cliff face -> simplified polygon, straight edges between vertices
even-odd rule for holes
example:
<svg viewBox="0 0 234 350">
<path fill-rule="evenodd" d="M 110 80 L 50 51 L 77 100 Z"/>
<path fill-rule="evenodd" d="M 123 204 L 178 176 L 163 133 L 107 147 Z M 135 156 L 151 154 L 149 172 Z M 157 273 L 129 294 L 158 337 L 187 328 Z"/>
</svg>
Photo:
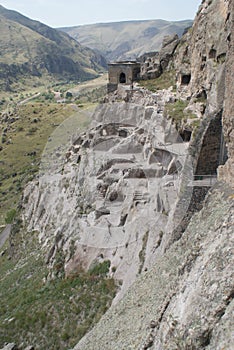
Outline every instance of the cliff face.
<svg viewBox="0 0 234 350">
<path fill-rule="evenodd" d="M 24 209 L 24 218 L 31 230 L 38 230 L 41 234 L 42 242 L 52 246 L 47 261 L 53 267 L 55 253 L 62 247 L 65 258 L 65 270 L 67 275 L 74 274 L 80 267 L 87 269 L 94 263 L 110 260 L 110 274 L 123 283 L 117 297 L 121 298 L 137 276 L 152 265 L 157 254 L 161 254 L 168 241 L 168 232 L 172 231 L 184 216 L 194 189 L 188 186 L 187 196 L 176 220 L 173 220 L 182 174 L 186 174 L 187 178 L 191 180 L 192 166 L 187 157 L 188 143 L 183 141 L 171 122 L 163 116 L 164 103 L 175 97 L 170 91 L 153 95 L 149 92 L 140 90 L 135 91 L 130 103 L 122 102 L 106 103 L 98 107 L 93 116 L 93 123 L 90 129 L 76 138 L 66 155 L 66 160 L 55 156 L 61 152 L 61 146 L 56 145 L 56 138 L 62 141 L 60 133 L 53 135 L 48 146 L 55 145 L 46 151 L 44 155 L 38 184 L 33 183 L 25 190 L 23 203 Z M 72 133 L 75 127 L 76 117 L 61 126 L 61 132 L 65 129 Z M 74 253 L 70 254 L 72 243 Z"/>
<path fill-rule="evenodd" d="M 232 79 L 233 1 L 209 0 L 203 1 L 193 26 L 182 39 L 170 48 L 170 56 L 165 46 L 159 58 L 162 71 L 174 69 L 177 77 L 177 92 L 167 89 L 153 94 L 141 88 L 128 89 L 123 87 L 106 98 L 105 102 L 93 113 L 93 124 L 86 132 L 74 138 L 73 142 L 64 159 L 61 139 L 76 128 L 75 118 L 62 126 L 49 142 L 43 159 L 39 181 L 28 186 L 23 197 L 24 219 L 30 230 L 39 230 L 42 244 L 50 247 L 47 258 L 53 272 L 54 257 L 58 251 L 63 252 L 66 275 L 76 273 L 80 267 L 86 268 L 109 259 L 110 267 L 109 274 L 122 282 L 114 305 L 94 329 L 74 349 L 171 349 L 232 349 L 230 317 L 233 305 L 232 265 L 233 191 L 227 184 L 217 183 L 206 200 L 203 209 L 190 220 L 194 207 L 201 209 L 201 203 L 208 189 L 205 184 L 193 183 L 193 172 L 200 177 L 215 175 L 218 166 L 226 161 L 226 151 L 223 139 L 224 132 L 229 157 L 228 162 L 220 171 L 220 177 L 232 185 L 233 179 L 233 113 L 231 107 L 233 103 Z M 179 133 L 173 126 L 167 110 L 178 102 L 186 102 L 188 112 L 186 121 L 179 120 Z M 185 137 L 183 127 L 190 127 L 191 141 Z M 196 126 L 191 128 L 195 118 Z"/>
<path fill-rule="evenodd" d="M 192 28 L 187 34 L 186 41 L 182 41 L 177 50 L 176 55 L 181 55 L 182 60 L 177 60 L 181 67 L 176 67 L 177 72 L 182 75 L 186 73 L 191 75 L 191 80 L 189 86 L 191 95 L 195 96 L 206 92 L 207 102 L 206 113 L 211 115 L 216 113 L 223 108 L 224 92 L 224 87 L 225 61 L 228 49 L 227 34 L 224 29 L 228 14 L 228 1 L 222 0 L 218 1 L 214 1 L 205 0 L 200 7 Z"/>
<path fill-rule="evenodd" d="M 219 177 L 233 185 L 233 102 L 233 11 L 233 1 L 208 1 L 204 0 L 201 5 L 193 25 L 179 41 L 177 37 L 170 37 L 163 47 L 159 54 L 152 57 L 144 58 L 145 62 L 142 66 L 142 77 L 145 78 L 149 77 L 154 78 L 159 76 L 164 72 L 168 70 L 175 70 L 176 74 L 177 93 L 177 98 L 186 98 L 190 101 L 188 109 L 198 115 L 209 123 L 216 119 L 222 121 L 221 139 L 225 135 L 225 141 L 223 141 L 223 155 L 227 150 L 229 160 L 224 168 L 222 166 L 226 161 L 226 155 L 218 161 L 220 165 L 219 172 Z M 211 144 L 211 152 L 206 152 L 210 156 L 215 146 Z"/>
<path fill-rule="evenodd" d="M 229 185 L 233 186 L 233 119 L 233 1 L 215 0 L 205 0 L 200 7 L 192 29 L 182 39 L 176 49 L 173 60 L 169 64 L 169 69 L 173 66 L 177 73 L 178 98 L 189 98 L 189 110 L 197 113 L 203 121 L 203 129 L 192 146 L 197 154 L 201 146 L 201 153 L 194 163 L 200 171 L 206 170 L 206 164 L 212 172 L 219 165 L 211 166 L 211 159 L 215 149 L 217 130 L 223 130 L 228 153 L 228 160 L 225 165 L 219 167 L 219 178 L 230 185 L 218 183 L 209 194 L 201 211 L 193 216 L 187 228 L 180 239 L 166 247 L 163 254 L 158 254 L 151 269 L 138 278 L 121 301 L 110 309 L 95 328 L 75 347 L 76 350 L 83 349 L 100 349 L 165 349 L 210 349 L 232 349 L 233 344 L 232 334 L 233 288 L 232 258 L 230 254 L 233 248 L 233 190 Z M 222 144 L 222 132 L 218 141 Z"/>
<path fill-rule="evenodd" d="M 223 128 L 228 150 L 228 160 L 224 167 L 220 169 L 220 178 L 224 180 L 233 185 L 234 185 L 234 46 L 233 42 L 234 30 L 234 14 L 233 10 L 234 2 L 230 1 L 229 3 L 228 14 L 226 21 L 225 31 L 226 37 L 228 44 L 228 49 L 226 65 L 225 84 L 226 89 L 225 90 L 224 110 L 223 119 Z"/>
<path fill-rule="evenodd" d="M 203 118 L 207 118 L 211 120 L 219 115 L 222 117 L 223 132 L 228 152 L 228 161 L 224 168 L 221 166 L 219 170 L 220 179 L 222 179 L 233 185 L 233 117 L 233 50 L 233 0 L 228 1 L 224 0 L 214 1 L 204 0 L 200 7 L 192 28 L 181 40 L 176 50 L 173 62 L 175 66 L 177 74 L 177 85 L 181 93 L 191 97 L 191 105 L 200 102 L 201 108 L 201 114 Z"/>
<path fill-rule="evenodd" d="M 207 199 L 205 206 L 193 219 L 182 238 L 167 250 L 165 254 L 156 260 L 153 268 L 136 281 L 122 300 L 105 314 L 97 326 L 79 342 L 74 350 L 109 349 L 115 350 L 132 349 L 148 349 L 161 350 L 182 349 L 231 350 L 233 326 L 232 321 L 233 302 L 232 265 L 234 261 L 231 252 L 232 243 L 233 201 L 223 187 L 214 189 Z"/>
</svg>

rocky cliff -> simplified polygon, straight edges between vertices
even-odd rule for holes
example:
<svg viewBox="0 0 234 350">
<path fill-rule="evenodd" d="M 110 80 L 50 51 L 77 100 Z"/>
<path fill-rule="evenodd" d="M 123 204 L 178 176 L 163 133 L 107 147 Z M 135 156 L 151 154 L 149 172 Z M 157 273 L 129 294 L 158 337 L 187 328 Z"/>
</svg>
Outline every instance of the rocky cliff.
<svg viewBox="0 0 234 350">
<path fill-rule="evenodd" d="M 120 298 L 135 279 L 138 274 L 152 266 L 158 251 L 162 251 L 168 240 L 167 231 L 171 232 L 184 216 L 189 205 L 193 190 L 192 186 L 188 188 L 183 206 L 174 219 L 174 214 L 183 174 L 187 182 L 192 180 L 192 163 L 187 153 L 188 142 L 184 142 L 170 120 L 163 117 L 163 105 L 175 96 L 169 91 L 153 95 L 149 92 L 140 89 L 134 92 L 129 103 L 123 102 L 103 103 L 94 113 L 92 127 L 86 132 L 76 137 L 66 155 L 66 161 L 61 156 L 61 147 L 56 144 L 57 134 L 53 135 L 43 158 L 38 185 L 32 184 L 26 188 L 23 201 L 24 211 L 24 218 L 31 230 L 40 230 L 42 242 L 52 245 L 47 261 L 53 266 L 56 251 L 62 248 L 65 256 L 65 270 L 67 275 L 76 273 L 81 267 L 87 269 L 93 264 L 106 260 L 110 260 L 110 273 L 123 284 L 117 298 Z M 73 133 L 75 119 L 69 121 Z M 69 252 L 72 244 L 74 248 L 73 256 Z M 65 123 L 61 129 L 70 130 Z M 122 91 L 122 99 L 126 92 Z"/>
<path fill-rule="evenodd" d="M 233 189 L 219 183 L 209 194 L 201 211 L 194 216 L 180 239 L 169 247 L 163 255 L 156 258 L 153 268 L 138 279 L 121 301 L 109 310 L 98 325 L 74 349 L 92 349 L 94 341 L 98 349 L 231 349 L 233 342 L 232 334 L 233 330 L 232 320 L 233 304 L 233 277 L 230 254 L 233 249 Z M 197 157 L 199 172 L 206 169 L 215 149 L 214 136 L 218 129 L 218 125 L 222 125 L 228 152 L 228 160 L 224 167 L 220 166 L 220 178 L 233 186 L 233 83 L 233 1 L 212 0 L 214 1 L 203 1 L 196 18 L 192 30 L 188 32 L 178 45 L 171 63 L 171 68 L 176 68 L 177 76 L 177 86 L 180 97 L 189 98 L 189 108 L 201 116 L 204 128 L 200 135 L 202 147 L 205 149 L 204 156 Z M 197 153 L 199 149 L 199 143 L 194 142 Z M 209 128 L 213 129 L 213 133 L 209 133 Z M 218 117 L 219 123 L 214 122 Z"/>
<path fill-rule="evenodd" d="M 233 1 L 203 1 L 198 12 L 193 28 L 189 31 L 181 42 L 175 54 L 175 65 L 178 76 L 181 91 L 188 91 L 192 98 L 192 102 L 201 100 L 205 101 L 203 114 L 211 118 L 220 115 L 223 121 L 223 132 L 225 136 L 225 140 L 228 150 L 228 156 L 229 160 L 224 168 L 220 167 L 220 178 L 224 179 L 233 185 L 233 100 Z M 186 81 L 183 81 L 183 77 L 191 79 L 186 87 Z"/>
<path fill-rule="evenodd" d="M 165 71 L 175 70 L 177 89 L 180 97 L 186 98 L 190 101 L 188 109 L 197 113 L 203 118 L 210 120 L 217 118 L 222 118 L 223 122 L 223 132 L 225 136 L 225 143 L 228 149 L 229 159 L 224 168 L 220 167 L 220 178 L 225 179 L 233 184 L 233 130 L 233 43 L 232 39 L 233 33 L 233 1 L 203 1 L 200 7 L 192 28 L 191 27 L 179 41 L 177 36 L 170 37 L 165 40 L 161 52 L 155 56 L 145 58 L 145 62 L 142 66 L 142 78 L 152 78 L 160 76 Z"/>
<path fill-rule="evenodd" d="M 176 75 L 176 92 L 171 88 L 153 93 L 136 86 L 132 89 L 121 87 L 114 93 L 109 95 L 93 114 L 91 127 L 85 133 L 74 135 L 77 126 L 75 118 L 62 125 L 51 138 L 45 151 L 38 180 L 27 187 L 22 201 L 24 221 L 30 230 L 39 230 L 42 244 L 47 247 L 48 253 L 46 258 L 53 278 L 54 257 L 58 251 L 63 254 L 65 272 L 67 276 L 77 273 L 81 267 L 86 269 L 108 260 L 110 265 L 109 274 L 119 281 L 119 291 L 111 308 L 93 330 L 77 345 L 75 349 L 211 349 L 231 349 L 232 339 L 231 315 L 233 308 L 232 240 L 233 226 L 233 183 L 232 93 L 229 89 L 232 83 L 233 25 L 233 1 L 217 0 L 204 0 L 201 5 L 193 26 L 180 41 L 166 40 L 163 50 L 159 55 L 160 76 L 169 71 Z M 217 181 L 203 203 L 204 198 L 216 178 L 218 166 L 220 169 L 220 179 L 226 180 L 226 184 Z M 175 113 L 182 104 L 186 112 Z M 67 146 L 69 135 L 73 135 L 71 145 Z"/>
<path fill-rule="evenodd" d="M 220 178 L 223 179 L 233 185 L 234 177 L 234 147 L 233 142 L 234 136 L 233 132 L 234 114 L 234 71 L 233 67 L 234 57 L 234 46 L 233 42 L 234 24 L 233 1 L 230 1 L 228 9 L 228 15 L 226 19 L 225 28 L 226 39 L 228 44 L 228 48 L 226 65 L 225 84 L 225 94 L 224 105 L 223 124 L 224 134 L 228 149 L 228 160 L 223 169 L 220 169 Z"/>
<path fill-rule="evenodd" d="M 139 278 L 120 302 L 109 310 L 96 327 L 76 346 L 74 350 L 87 349 L 110 349 L 114 350 L 121 349 L 169 349 L 204 349 L 208 350 L 219 349 L 232 349 L 233 340 L 232 336 L 233 328 L 232 320 L 233 304 L 233 276 L 232 272 L 233 256 L 231 249 L 233 245 L 233 201 L 229 194 L 229 188 L 226 193 L 224 188 L 216 187 L 209 196 L 201 212 L 194 217 L 181 240 L 170 247 L 164 255 L 157 258 L 152 269 Z"/>
</svg>

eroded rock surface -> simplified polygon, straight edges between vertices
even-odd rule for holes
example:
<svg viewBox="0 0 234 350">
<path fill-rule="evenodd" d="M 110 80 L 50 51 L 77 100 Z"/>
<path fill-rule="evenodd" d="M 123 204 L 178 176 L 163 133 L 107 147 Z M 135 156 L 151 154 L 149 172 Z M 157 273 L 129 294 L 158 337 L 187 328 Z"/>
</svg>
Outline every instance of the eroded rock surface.
<svg viewBox="0 0 234 350">
<path fill-rule="evenodd" d="M 167 250 L 163 256 L 157 258 L 152 269 L 140 277 L 129 290 L 124 298 L 107 312 L 96 327 L 82 339 L 75 349 L 92 350 L 95 343 L 95 350 L 106 349 L 118 350 L 123 349 L 153 349 L 157 350 L 162 349 L 224 349 L 231 350 L 233 342 L 233 323 L 231 323 L 233 306 L 233 249 L 233 221 L 234 217 L 233 200 L 230 195 L 230 189 L 220 186 L 210 193 L 202 210 L 194 216 L 182 238 Z"/>
<path fill-rule="evenodd" d="M 140 276 L 119 303 L 110 309 L 95 328 L 81 340 L 75 349 L 92 349 L 94 344 L 96 349 L 150 349 L 161 350 L 182 349 L 231 350 L 233 346 L 233 277 L 233 188 L 218 182 L 208 196 L 202 210 L 192 218 L 189 225 L 166 249 L 162 255 L 158 254 L 151 269 Z M 168 64 L 167 69 L 175 69 L 177 73 L 177 97 L 190 100 L 188 108 L 202 119 L 202 124 L 208 136 L 214 125 L 219 125 L 222 117 L 222 125 L 228 152 L 228 162 L 219 168 L 219 178 L 233 186 L 233 87 L 233 14 L 234 4 L 232 0 L 203 0 L 193 26 L 182 39 L 175 50 L 172 60 Z M 204 131 L 201 135 L 203 146 L 207 146 L 207 163 L 214 155 L 209 148 L 209 137 L 204 137 Z M 194 154 L 194 160 L 199 154 L 199 135 L 193 142 L 191 150 Z M 205 170 L 205 156 L 202 163 Z M 199 168 L 201 164 L 198 159 Z"/>
<path fill-rule="evenodd" d="M 65 257 L 65 274 L 70 275 L 82 268 L 87 269 L 93 264 L 107 260 L 111 261 L 110 274 L 123 283 L 117 298 L 122 296 L 138 275 L 152 266 L 156 256 L 162 252 L 168 239 L 168 233 L 175 229 L 185 214 L 190 202 L 189 196 L 184 199 L 184 205 L 176 219 L 173 219 L 180 187 L 182 173 L 186 172 L 188 181 L 192 179 L 192 167 L 187 156 L 188 143 L 183 141 L 170 121 L 163 116 L 162 107 L 170 96 L 169 92 L 149 95 L 140 99 L 147 104 L 125 103 L 107 103 L 99 106 L 95 113 L 92 127 L 87 131 L 76 138 L 66 155 L 64 162 L 54 163 L 48 154 L 43 157 L 49 156 L 50 161 L 43 169 L 43 160 L 38 185 L 32 184 L 27 187 L 23 199 L 24 217 L 30 230 L 39 230 L 42 242 L 51 246 L 46 262 L 53 265 L 56 252 L 61 249 Z M 187 193 L 192 195 L 192 186 Z M 56 147 L 53 153 L 59 152 Z M 151 98 L 151 106 L 148 105 Z"/>
<path fill-rule="evenodd" d="M 220 168 L 219 177 L 233 185 L 233 67 L 233 1 L 219 0 L 203 0 L 193 26 L 178 43 L 177 38 L 169 44 L 171 55 L 163 69 L 175 69 L 177 76 L 177 92 L 173 93 L 171 89 L 158 92 L 153 94 L 140 88 L 129 89 L 122 85 L 115 93 L 109 95 L 94 114 L 92 127 L 86 132 L 77 136 L 61 160 L 62 151 L 57 146 L 48 154 L 37 184 L 33 183 L 26 188 L 23 201 L 24 217 L 30 230 L 39 230 L 42 243 L 49 248 L 47 259 L 48 265 L 53 266 L 56 252 L 61 251 L 64 256 L 66 275 L 76 273 L 80 267 L 87 269 L 97 263 L 106 260 L 110 261 L 110 274 L 120 281 L 121 286 L 114 304 L 93 330 L 82 339 L 75 349 L 129 350 L 142 349 L 168 350 L 175 349 L 227 349 L 231 349 L 233 345 L 231 316 L 233 308 L 233 188 L 218 182 L 207 198 L 203 209 L 192 217 L 194 207 L 201 209 L 201 202 L 209 188 L 192 187 L 189 181 L 193 180 L 193 170 L 199 176 L 216 174 L 218 165 L 226 161 L 224 143 L 228 149 L 228 162 Z M 177 99 L 188 102 L 187 110 L 192 113 L 191 120 L 185 125 L 190 127 L 191 141 L 181 140 L 170 119 L 165 118 L 165 103 L 175 103 Z M 192 128 L 193 117 L 198 125 Z"/>
</svg>

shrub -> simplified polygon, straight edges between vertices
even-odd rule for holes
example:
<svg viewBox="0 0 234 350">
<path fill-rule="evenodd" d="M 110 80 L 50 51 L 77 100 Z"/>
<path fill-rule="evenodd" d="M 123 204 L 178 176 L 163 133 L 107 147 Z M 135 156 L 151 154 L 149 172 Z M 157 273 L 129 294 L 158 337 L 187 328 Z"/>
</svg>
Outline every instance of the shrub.
<svg viewBox="0 0 234 350">
<path fill-rule="evenodd" d="M 11 210 L 7 212 L 5 219 L 6 224 L 12 224 L 16 215 L 16 211 L 15 209 L 11 209 Z"/>
<path fill-rule="evenodd" d="M 103 276 L 107 275 L 108 271 L 109 273 L 110 264 L 110 260 L 107 260 L 103 261 L 103 262 L 96 265 L 89 270 L 89 274 L 92 276 Z"/>
<path fill-rule="evenodd" d="M 141 86 L 142 86 L 153 92 L 157 91 L 158 90 L 167 89 L 173 86 L 173 89 L 176 90 L 176 74 L 174 70 L 169 70 L 171 71 L 165 71 L 159 78 L 142 81 L 139 82 Z"/>
</svg>

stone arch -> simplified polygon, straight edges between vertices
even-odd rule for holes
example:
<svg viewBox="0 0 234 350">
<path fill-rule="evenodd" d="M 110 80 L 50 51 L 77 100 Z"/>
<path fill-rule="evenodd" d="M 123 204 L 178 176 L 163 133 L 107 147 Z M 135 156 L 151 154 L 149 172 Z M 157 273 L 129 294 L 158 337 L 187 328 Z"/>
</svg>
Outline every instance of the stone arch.
<svg viewBox="0 0 234 350">
<path fill-rule="evenodd" d="M 121 72 L 119 76 L 119 83 L 123 83 L 122 84 L 126 83 L 126 74 L 123 72 Z"/>
</svg>

